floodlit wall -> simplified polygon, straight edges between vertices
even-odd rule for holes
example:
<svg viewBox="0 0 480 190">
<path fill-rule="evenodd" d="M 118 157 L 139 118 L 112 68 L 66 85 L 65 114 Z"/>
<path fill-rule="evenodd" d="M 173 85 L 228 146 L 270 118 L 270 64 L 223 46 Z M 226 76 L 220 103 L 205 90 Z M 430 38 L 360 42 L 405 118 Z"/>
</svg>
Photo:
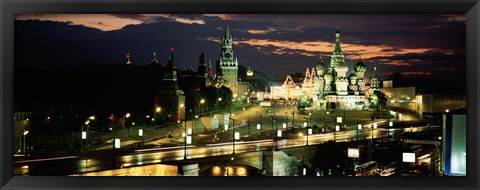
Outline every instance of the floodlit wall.
<svg viewBox="0 0 480 190">
<path fill-rule="evenodd" d="M 450 173 L 453 175 L 466 175 L 466 115 L 452 115 L 452 127 L 451 150 L 451 159 L 450 166 L 451 164 Z"/>
<path fill-rule="evenodd" d="M 166 165 L 160 164 L 157 164 L 153 165 L 141 166 L 125 168 L 110 170 L 101 171 L 76 174 L 70 175 L 73 176 L 178 176 L 178 166 Z"/>
</svg>

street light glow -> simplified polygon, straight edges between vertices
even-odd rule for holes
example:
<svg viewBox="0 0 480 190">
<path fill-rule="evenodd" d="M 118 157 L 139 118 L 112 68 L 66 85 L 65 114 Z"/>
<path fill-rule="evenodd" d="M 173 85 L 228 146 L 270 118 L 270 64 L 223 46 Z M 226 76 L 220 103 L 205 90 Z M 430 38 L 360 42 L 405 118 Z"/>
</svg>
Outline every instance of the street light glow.
<svg viewBox="0 0 480 190">
<path fill-rule="evenodd" d="M 205 99 L 201 99 L 200 102 L 200 104 L 204 104 L 205 103 Z"/>
<path fill-rule="evenodd" d="M 131 116 L 130 113 L 128 113 L 124 116 L 127 118 L 129 118 Z"/>
<path fill-rule="evenodd" d="M 91 120 L 95 120 L 95 115 L 94 117 L 93 115 L 88 118 Z"/>
<path fill-rule="evenodd" d="M 29 132 L 30 131 L 24 131 L 23 135 L 26 136 Z"/>
<path fill-rule="evenodd" d="M 155 111 L 157 112 L 157 113 L 161 111 L 161 107 L 157 107 Z"/>
</svg>

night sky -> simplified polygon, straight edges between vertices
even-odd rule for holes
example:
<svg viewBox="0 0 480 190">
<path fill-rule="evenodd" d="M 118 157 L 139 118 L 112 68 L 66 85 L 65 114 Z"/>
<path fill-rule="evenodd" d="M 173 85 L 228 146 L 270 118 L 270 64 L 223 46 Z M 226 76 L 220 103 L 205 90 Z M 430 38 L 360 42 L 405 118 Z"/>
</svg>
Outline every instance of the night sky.
<svg viewBox="0 0 480 190">
<path fill-rule="evenodd" d="M 343 15 L 251 15 L 244 14 L 190 15 L 106 15 L 17 15 L 15 22 L 15 69 L 36 68 L 74 68 L 85 65 L 124 65 L 126 52 L 131 54 L 133 65 L 145 65 L 151 63 L 153 51 L 157 51 L 157 57 L 161 64 L 166 64 L 171 48 L 175 48 L 175 63 L 178 69 L 186 70 L 192 67 L 196 70 L 200 54 L 204 52 L 207 58 L 212 60 L 212 66 L 220 55 L 220 40 L 224 33 L 225 17 L 229 16 L 229 28 L 234 41 L 234 57 L 238 58 L 239 64 L 272 76 L 281 76 L 298 72 L 304 73 L 307 67 L 313 67 L 322 55 L 324 63 L 329 63 L 335 39 L 334 33 L 338 29 L 341 34 L 341 46 L 346 56 L 347 65 L 353 66 L 360 56 L 367 66 L 367 77 L 371 75 L 372 65 L 377 64 L 381 79 L 385 79 L 394 69 L 398 70 L 408 78 L 418 77 L 465 81 L 466 19 L 464 15 L 380 15 L 376 14 L 368 15 L 349 14 Z"/>
</svg>

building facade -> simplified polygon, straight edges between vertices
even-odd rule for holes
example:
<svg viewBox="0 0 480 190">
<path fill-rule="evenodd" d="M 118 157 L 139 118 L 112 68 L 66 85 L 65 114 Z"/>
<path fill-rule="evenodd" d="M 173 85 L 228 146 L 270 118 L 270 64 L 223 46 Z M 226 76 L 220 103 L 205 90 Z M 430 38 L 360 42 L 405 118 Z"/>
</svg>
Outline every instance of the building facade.
<svg viewBox="0 0 480 190">
<path fill-rule="evenodd" d="M 177 79 L 177 72 L 175 68 L 174 61 L 174 50 L 172 47 L 171 53 L 171 57 L 170 57 L 163 75 L 163 82 L 162 89 L 158 90 L 158 91 L 154 98 L 154 108 L 161 107 L 159 108 L 165 109 L 167 116 L 167 120 L 172 121 L 179 121 L 185 119 L 185 98 L 184 93 L 179 87 Z"/>
</svg>

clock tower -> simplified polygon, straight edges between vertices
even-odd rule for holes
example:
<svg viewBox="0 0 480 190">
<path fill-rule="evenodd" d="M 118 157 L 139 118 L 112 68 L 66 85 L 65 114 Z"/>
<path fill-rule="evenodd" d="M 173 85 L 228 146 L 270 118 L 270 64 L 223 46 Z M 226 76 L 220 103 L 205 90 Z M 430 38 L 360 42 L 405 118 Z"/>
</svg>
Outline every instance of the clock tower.
<svg viewBox="0 0 480 190">
<path fill-rule="evenodd" d="M 226 22 L 225 31 L 224 35 L 221 40 L 221 53 L 219 63 L 220 70 L 219 74 L 220 74 L 221 81 L 225 86 L 230 88 L 232 90 L 233 94 L 237 94 L 238 88 L 238 63 L 236 57 L 235 60 L 233 56 L 232 43 L 232 36 L 230 36 L 228 25 L 228 17 L 225 18 Z"/>
</svg>

